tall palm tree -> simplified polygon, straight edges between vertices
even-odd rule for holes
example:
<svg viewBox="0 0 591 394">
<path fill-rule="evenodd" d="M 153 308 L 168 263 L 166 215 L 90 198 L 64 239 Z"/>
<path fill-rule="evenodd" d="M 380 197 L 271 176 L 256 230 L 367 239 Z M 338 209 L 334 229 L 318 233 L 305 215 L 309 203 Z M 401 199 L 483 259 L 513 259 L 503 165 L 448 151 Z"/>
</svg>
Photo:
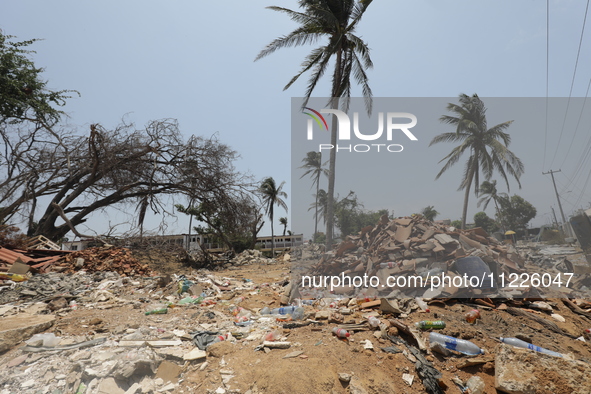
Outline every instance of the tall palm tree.
<svg viewBox="0 0 591 394">
<path fill-rule="evenodd" d="M 303 106 L 305 106 L 318 81 L 326 71 L 331 57 L 335 60 L 332 81 L 330 108 L 337 109 L 342 98 L 342 109 L 347 112 L 351 88 L 351 74 L 362 88 L 367 110 L 371 113 L 371 101 L 372 93 L 368 83 L 366 70 L 373 67 L 367 44 L 353 33 L 372 0 L 300 0 L 299 5 L 303 12 L 297 12 L 286 8 L 274 6 L 268 8 L 275 11 L 285 13 L 300 26 L 290 33 L 274 40 L 259 53 L 255 61 L 260 59 L 282 48 L 311 44 L 324 37 L 329 38 L 327 43 L 312 50 L 302 63 L 300 72 L 293 77 L 283 90 L 288 88 L 304 73 L 311 71 Z M 334 192 L 336 157 L 336 152 L 333 148 L 330 153 L 328 196 L 326 247 L 329 251 L 332 246 L 334 214 Z M 331 145 L 337 146 L 337 121 L 334 120 L 331 129 Z"/>
<path fill-rule="evenodd" d="M 279 220 L 280 224 L 284 226 L 283 232 L 283 236 L 285 236 L 286 232 L 286 230 L 288 222 L 288 218 L 286 217 L 281 217 Z"/>
<path fill-rule="evenodd" d="M 316 220 L 322 217 L 323 224 L 327 225 L 326 224 L 327 220 L 327 214 L 326 216 L 328 201 L 328 193 L 323 189 L 319 189 L 317 194 L 315 196 L 315 202 L 311 204 L 308 210 L 309 211 L 313 209 L 316 211 L 314 215 Z"/>
<path fill-rule="evenodd" d="M 285 183 L 284 181 L 277 187 L 275 180 L 271 177 L 267 177 L 262 182 L 259 188 L 265 206 L 265 210 L 270 219 L 271 225 L 272 247 L 272 257 L 274 257 L 274 249 L 275 245 L 274 238 L 274 228 L 273 224 L 274 210 L 274 205 L 284 208 L 287 213 L 288 208 L 287 205 L 282 198 L 287 198 L 287 193 L 282 190 Z"/>
<path fill-rule="evenodd" d="M 323 174 L 328 176 L 328 171 L 323 167 L 322 158 L 321 152 L 312 151 L 307 153 L 306 157 L 302 160 L 304 163 L 300 168 L 306 169 L 305 173 L 300 177 L 300 179 L 307 175 L 309 175 L 312 179 L 312 186 L 316 185 L 315 206 L 315 223 L 314 234 L 318 233 L 318 204 L 319 186 L 320 176 Z"/>
<path fill-rule="evenodd" d="M 485 181 L 480 185 L 479 192 L 482 196 L 479 200 L 477 205 L 479 208 L 482 204 L 485 211 L 490 201 L 493 201 L 495 205 L 497 218 L 501 221 L 501 226 L 505 231 L 505 226 L 503 222 L 503 219 L 500 213 L 499 206 L 498 204 L 500 199 L 504 197 L 508 197 L 507 193 L 498 193 L 496 186 L 497 182 L 496 180 L 491 181 L 493 182 Z"/>
<path fill-rule="evenodd" d="M 511 139 L 510 135 L 504 131 L 509 127 L 512 121 L 508 121 L 489 128 L 487 127 L 486 114 L 486 108 L 480 98 L 475 94 L 471 96 L 462 93 L 459 97 L 460 104 L 449 103 L 446 109 L 456 116 L 444 115 L 440 118 L 441 122 L 455 126 L 457 131 L 444 133 L 434 137 L 429 146 L 442 142 L 457 142 L 461 143 L 439 162 L 447 161 L 435 178 L 438 179 L 444 172 L 457 163 L 464 152 L 469 152 L 459 190 L 465 190 L 462 220 L 462 227 L 465 229 L 470 188 L 474 181 L 474 191 L 477 197 L 480 175 L 481 171 L 486 180 L 490 180 L 494 172 L 498 172 L 509 188 L 508 175 L 514 177 L 521 188 L 519 179 L 524 170 L 523 164 L 519 158 L 508 149 Z"/>
</svg>

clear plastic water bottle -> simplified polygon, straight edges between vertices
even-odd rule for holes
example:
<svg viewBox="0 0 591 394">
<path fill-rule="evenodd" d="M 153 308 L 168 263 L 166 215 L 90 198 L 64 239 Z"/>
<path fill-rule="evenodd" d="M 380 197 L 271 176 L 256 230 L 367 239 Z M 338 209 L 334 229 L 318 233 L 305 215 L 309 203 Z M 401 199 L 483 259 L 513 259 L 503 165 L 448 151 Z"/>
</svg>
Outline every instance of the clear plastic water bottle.
<svg viewBox="0 0 591 394">
<path fill-rule="evenodd" d="M 469 355 L 478 355 L 484 353 L 484 351 L 476 345 L 469 341 L 448 336 L 434 332 L 431 332 L 429 336 L 429 341 L 432 343 L 438 343 L 450 350 L 457 351 L 464 354 Z"/>
<path fill-rule="evenodd" d="M 289 307 L 285 307 L 275 308 L 270 311 L 270 314 L 276 315 L 277 314 L 282 315 L 293 314 L 297 307 L 295 306 L 287 306 Z"/>
<path fill-rule="evenodd" d="M 225 335 L 215 335 L 215 337 L 210 340 L 206 345 L 206 347 L 210 346 L 210 345 L 218 342 L 225 341 L 227 338 L 227 334 Z"/>
<path fill-rule="evenodd" d="M 501 336 L 500 340 L 504 343 L 517 347 L 529 349 L 538 352 L 557 357 L 563 357 L 563 355 L 559 353 L 537 346 L 521 340 L 517 338 L 502 338 Z"/>
<path fill-rule="evenodd" d="M 263 315 L 267 315 L 271 314 L 271 311 L 269 307 L 264 307 L 264 308 L 260 310 L 260 314 Z"/>
</svg>

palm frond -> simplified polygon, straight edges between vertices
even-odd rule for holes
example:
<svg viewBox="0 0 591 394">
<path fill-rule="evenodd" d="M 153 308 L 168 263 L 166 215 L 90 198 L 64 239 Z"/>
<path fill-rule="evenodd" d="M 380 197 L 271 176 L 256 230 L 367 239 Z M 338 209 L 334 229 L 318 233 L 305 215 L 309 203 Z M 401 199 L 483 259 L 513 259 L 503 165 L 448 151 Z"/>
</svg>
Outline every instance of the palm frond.
<svg viewBox="0 0 591 394">
<path fill-rule="evenodd" d="M 351 11 L 351 21 L 348 26 L 347 29 L 348 32 L 353 31 L 361 19 L 367 9 L 372 2 L 372 0 L 364 0 L 356 2 Z"/>
<path fill-rule="evenodd" d="M 269 6 L 265 8 L 282 13 L 284 13 L 288 15 L 290 19 L 297 23 L 302 25 L 313 24 L 318 24 L 319 20 L 313 16 L 313 15 L 295 11 L 283 7 L 275 6 Z"/>
<path fill-rule="evenodd" d="M 454 132 L 448 132 L 437 135 L 433 138 L 429 145 L 430 146 L 431 146 L 438 143 L 445 142 L 456 142 L 465 140 L 467 136 L 463 134 Z"/>
<path fill-rule="evenodd" d="M 317 65 L 320 60 L 321 62 L 326 47 L 322 46 L 322 47 L 317 48 L 310 53 L 306 58 L 302 64 L 302 68 L 299 73 L 295 75 L 283 89 L 283 90 L 287 90 L 293 83 L 295 83 L 298 78 L 313 67 Z M 322 62 L 328 63 L 329 58 L 327 58 Z M 308 93 L 306 96 L 307 97 L 311 96 Z M 322 74 L 325 72 L 322 70 Z M 318 78 L 322 77 L 320 75 Z"/>
<path fill-rule="evenodd" d="M 360 38 L 352 34 L 347 34 L 347 38 L 353 45 L 353 50 L 355 53 L 360 55 L 363 61 L 363 65 L 365 69 L 369 69 L 373 68 L 373 63 L 370 56 L 370 50 L 366 43 Z"/>
<path fill-rule="evenodd" d="M 364 97 L 367 114 L 371 115 L 372 111 L 372 107 L 373 99 L 372 101 L 373 94 L 368 82 L 368 78 L 363 67 L 359 59 L 355 53 L 353 53 L 353 74 L 357 83 L 362 86 L 362 93 Z"/>
</svg>

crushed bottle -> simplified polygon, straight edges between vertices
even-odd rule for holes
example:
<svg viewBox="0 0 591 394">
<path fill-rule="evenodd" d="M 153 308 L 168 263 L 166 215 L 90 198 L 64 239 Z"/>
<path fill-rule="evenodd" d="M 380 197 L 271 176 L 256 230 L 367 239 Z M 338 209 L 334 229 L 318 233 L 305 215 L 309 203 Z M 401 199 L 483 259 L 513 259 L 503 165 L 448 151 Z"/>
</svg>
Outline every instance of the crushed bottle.
<svg viewBox="0 0 591 394">
<path fill-rule="evenodd" d="M 369 316 L 368 318 L 368 322 L 371 327 L 375 328 L 379 326 L 381 322 L 380 319 L 374 316 Z"/>
</svg>

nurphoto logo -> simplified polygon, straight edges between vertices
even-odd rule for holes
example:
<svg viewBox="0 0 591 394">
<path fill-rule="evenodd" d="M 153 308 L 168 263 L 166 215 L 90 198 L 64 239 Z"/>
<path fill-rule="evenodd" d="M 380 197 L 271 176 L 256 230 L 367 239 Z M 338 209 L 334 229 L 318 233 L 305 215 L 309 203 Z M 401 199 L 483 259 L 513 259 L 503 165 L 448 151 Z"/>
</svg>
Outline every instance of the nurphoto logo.
<svg viewBox="0 0 591 394">
<path fill-rule="evenodd" d="M 335 149 L 338 153 L 339 151 L 364 153 L 372 151 L 381 152 L 390 152 L 395 153 L 404 151 L 403 145 L 395 143 L 391 144 L 395 131 L 401 131 L 410 141 L 418 141 L 417 137 L 409 130 L 417 124 L 417 117 L 411 113 L 401 112 L 387 112 L 384 121 L 384 112 L 378 112 L 378 130 L 372 134 L 362 133 L 359 126 L 359 112 L 353 112 L 353 138 L 362 141 L 377 141 L 383 139 L 384 129 L 386 130 L 386 136 L 385 140 L 389 143 L 381 143 L 339 144 L 335 145 L 331 144 L 319 144 L 319 151 Z M 307 122 L 307 140 L 314 140 L 314 123 L 316 123 L 319 129 L 328 131 L 328 124 L 325 118 L 322 114 L 333 114 L 336 116 L 338 125 L 338 141 L 352 141 L 351 125 L 351 121 L 349 117 L 345 112 L 335 109 L 322 109 L 318 111 L 308 107 L 303 108 L 310 112 L 303 112 L 310 117 Z M 411 120 L 410 122 L 400 123 L 401 119 Z"/>
</svg>

